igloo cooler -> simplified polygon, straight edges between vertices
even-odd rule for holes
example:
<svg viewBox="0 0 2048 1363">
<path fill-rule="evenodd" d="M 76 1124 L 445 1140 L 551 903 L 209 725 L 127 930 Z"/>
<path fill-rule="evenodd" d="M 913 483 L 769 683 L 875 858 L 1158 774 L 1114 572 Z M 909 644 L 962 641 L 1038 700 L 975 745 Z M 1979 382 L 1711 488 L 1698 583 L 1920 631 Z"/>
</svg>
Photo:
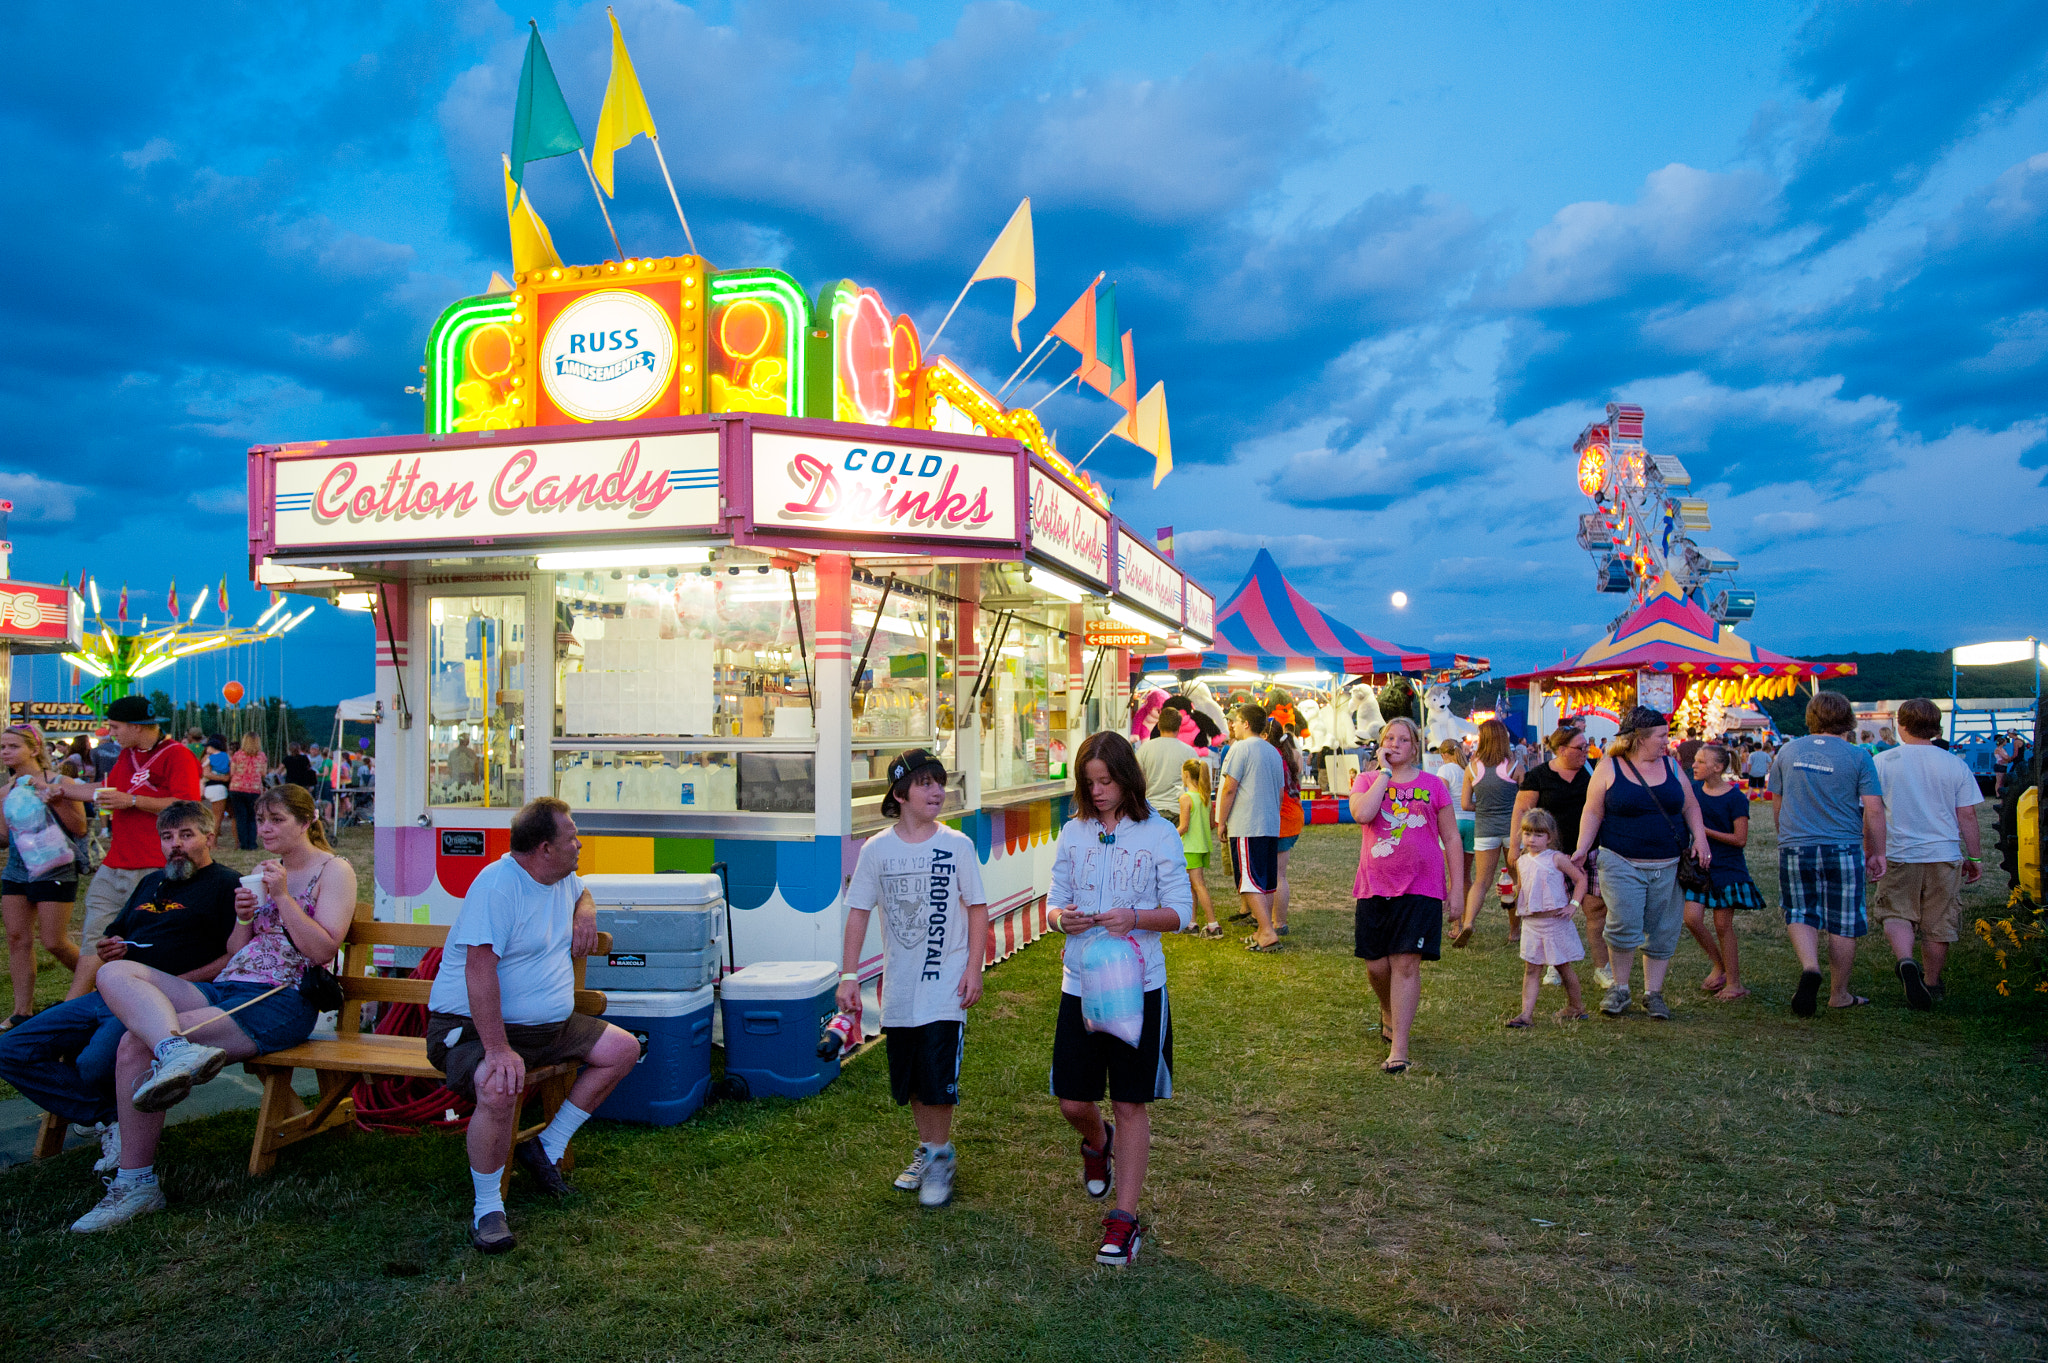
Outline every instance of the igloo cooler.
<svg viewBox="0 0 2048 1363">
<path fill-rule="evenodd" d="M 836 1012 L 836 996 L 840 967 L 831 961 L 758 962 L 728 974 L 719 986 L 727 1078 L 745 1084 L 748 1096 L 806 1097 L 818 1092 L 840 1073 L 840 1061 L 820 1061 L 817 1050 L 823 1027 Z"/>
<path fill-rule="evenodd" d="M 710 983 L 691 991 L 611 991 L 604 1020 L 634 1035 L 641 1044 L 642 1056 L 632 1072 L 614 1089 L 594 1115 L 613 1120 L 668 1126 L 683 1122 L 703 1105 L 710 1083 L 711 1037 L 716 988 Z"/>
<path fill-rule="evenodd" d="M 714 874 L 596 874 L 582 878 L 597 904 L 597 927 L 613 936 L 607 956 L 590 958 L 586 972 L 586 988 L 608 991 L 691 991 L 716 981 L 722 959 L 725 907 L 720 878 Z"/>
</svg>

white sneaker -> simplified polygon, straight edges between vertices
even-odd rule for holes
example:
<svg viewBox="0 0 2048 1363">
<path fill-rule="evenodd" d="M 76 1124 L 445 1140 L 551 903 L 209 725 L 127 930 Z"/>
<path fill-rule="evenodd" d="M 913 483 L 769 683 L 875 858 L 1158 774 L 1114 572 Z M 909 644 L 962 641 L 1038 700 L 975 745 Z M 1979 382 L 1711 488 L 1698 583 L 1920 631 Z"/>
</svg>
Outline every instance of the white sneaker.
<svg viewBox="0 0 2048 1363">
<path fill-rule="evenodd" d="M 108 1193 L 94 1208 L 71 1225 L 71 1231 L 81 1233 L 91 1233 L 115 1228 L 143 1215 L 163 1210 L 166 1203 L 159 1181 L 152 1179 L 148 1182 L 125 1185 L 110 1183 Z"/>
<path fill-rule="evenodd" d="M 97 1125 L 97 1135 L 101 1150 L 101 1156 L 93 1166 L 95 1174 L 108 1175 L 116 1173 L 121 1147 L 121 1133 L 117 1123 L 106 1123 Z"/>
<path fill-rule="evenodd" d="M 933 1153 L 927 1164 L 919 1191 L 919 1201 L 922 1206 L 932 1208 L 946 1206 L 951 1200 L 957 1163 L 957 1155 L 950 1150 L 943 1153 Z"/>
<path fill-rule="evenodd" d="M 131 1096 L 132 1105 L 140 1112 L 161 1112 L 184 1100 L 194 1086 L 208 1082 L 218 1075 L 227 1060 L 225 1050 L 176 1037 L 175 1043 L 153 1061 L 151 1072 L 137 1087 Z"/>
<path fill-rule="evenodd" d="M 1615 977 L 1610 966 L 1602 965 L 1594 970 L 1594 977 L 1597 984 L 1603 989 L 1611 989 L 1615 987 Z"/>
<path fill-rule="evenodd" d="M 1541 984 L 1545 986 L 1558 986 L 1562 984 L 1561 976 L 1554 965 L 1547 968 L 1541 980 Z"/>
<path fill-rule="evenodd" d="M 920 1142 L 912 1162 L 894 1179 L 894 1187 L 901 1191 L 920 1191 L 933 1157 L 932 1147 Z"/>
</svg>

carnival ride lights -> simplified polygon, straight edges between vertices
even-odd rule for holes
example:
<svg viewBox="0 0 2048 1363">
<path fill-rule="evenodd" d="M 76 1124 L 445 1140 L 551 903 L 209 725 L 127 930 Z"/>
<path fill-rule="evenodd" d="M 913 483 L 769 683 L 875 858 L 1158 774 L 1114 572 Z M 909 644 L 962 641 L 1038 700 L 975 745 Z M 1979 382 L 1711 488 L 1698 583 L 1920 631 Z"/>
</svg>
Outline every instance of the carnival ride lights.
<svg viewBox="0 0 2048 1363">
<path fill-rule="evenodd" d="M 134 684 L 184 659 L 279 638 L 305 620 L 315 608 L 310 605 L 296 615 L 286 615 L 284 598 L 272 604 L 252 626 L 208 628 L 190 631 L 207 600 L 211 588 L 204 588 L 188 615 L 154 631 L 145 627 L 136 634 L 118 634 L 101 618 L 96 579 L 88 585 L 97 632 L 86 635 L 78 650 L 59 655 L 67 662 L 99 681 L 83 693 L 81 700 L 100 706 L 131 693 Z"/>
<path fill-rule="evenodd" d="M 1712 528 L 1708 502 L 1677 495 L 1691 484 L 1690 475 L 1678 458 L 1649 453 L 1643 442 L 1644 413 L 1639 406 L 1609 403 L 1605 421 L 1588 424 L 1574 442 L 1578 486 L 1597 508 L 1580 516 L 1576 541 L 1595 559 L 1597 592 L 1630 595 L 1630 609 L 1641 605 L 1667 572 L 1699 607 L 1720 623 L 1747 620 L 1754 615 L 1756 592 L 1731 586 L 1709 600 L 1706 589 L 1710 578 L 1738 571 L 1739 562 L 1721 550 L 1700 547 L 1692 536 Z"/>
</svg>

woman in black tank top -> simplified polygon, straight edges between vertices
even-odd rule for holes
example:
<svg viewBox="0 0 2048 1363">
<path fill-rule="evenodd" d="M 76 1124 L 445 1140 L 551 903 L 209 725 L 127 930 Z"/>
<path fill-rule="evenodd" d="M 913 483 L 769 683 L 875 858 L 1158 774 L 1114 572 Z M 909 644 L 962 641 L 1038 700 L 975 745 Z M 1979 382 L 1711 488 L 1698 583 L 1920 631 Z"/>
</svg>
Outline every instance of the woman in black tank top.
<svg viewBox="0 0 2048 1363">
<path fill-rule="evenodd" d="M 1602 1013 L 1618 1017 L 1629 1011 L 1632 966 L 1639 949 L 1644 958 L 1645 1010 L 1654 1020 L 1670 1019 L 1662 987 L 1683 923 L 1683 901 L 1676 881 L 1677 862 L 1688 841 L 1703 868 L 1712 860 L 1701 814 L 1689 782 L 1668 754 L 1668 725 L 1662 713 L 1639 705 L 1630 711 L 1593 777 L 1584 808 L 1574 860 L 1582 865 L 1595 846 L 1601 848 L 1602 889 L 1609 907 L 1605 929 L 1615 981 L 1601 1004 Z M 1613 827 L 1605 831 L 1611 805 Z"/>
</svg>

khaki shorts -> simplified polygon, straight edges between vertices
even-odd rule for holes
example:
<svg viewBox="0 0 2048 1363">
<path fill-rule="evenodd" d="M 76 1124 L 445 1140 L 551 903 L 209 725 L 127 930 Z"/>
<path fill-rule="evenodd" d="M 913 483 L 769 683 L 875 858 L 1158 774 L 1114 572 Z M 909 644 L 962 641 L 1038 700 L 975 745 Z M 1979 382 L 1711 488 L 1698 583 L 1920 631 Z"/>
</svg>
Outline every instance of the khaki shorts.
<svg viewBox="0 0 2048 1363">
<path fill-rule="evenodd" d="M 529 1071 L 561 1063 L 586 1060 L 608 1027 L 601 1018 L 574 1012 L 562 1023 L 541 1025 L 505 1024 L 505 1032 L 512 1049 L 520 1055 Z M 428 1060 L 445 1074 L 448 1088 L 467 1098 L 475 1099 L 474 1076 L 485 1055 L 484 1046 L 470 1017 L 430 1012 L 427 1032 Z"/>
<path fill-rule="evenodd" d="M 1961 863 L 1898 863 L 1890 865 L 1876 887 L 1872 912 L 1874 920 L 1898 919 L 1918 924 L 1918 936 L 1932 942 L 1955 943 L 1959 938 Z"/>
</svg>

